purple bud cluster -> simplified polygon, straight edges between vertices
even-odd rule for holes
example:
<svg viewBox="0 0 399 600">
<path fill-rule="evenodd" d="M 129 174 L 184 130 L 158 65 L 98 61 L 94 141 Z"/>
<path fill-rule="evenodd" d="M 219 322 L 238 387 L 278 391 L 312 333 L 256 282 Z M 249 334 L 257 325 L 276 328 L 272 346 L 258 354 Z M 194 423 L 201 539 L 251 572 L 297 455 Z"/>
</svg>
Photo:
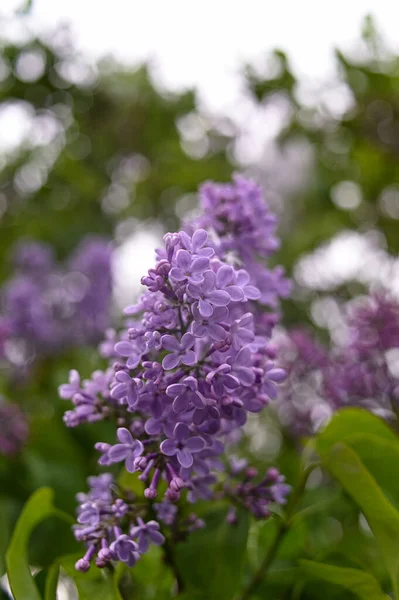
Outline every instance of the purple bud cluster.
<svg viewBox="0 0 399 600">
<path fill-rule="evenodd" d="M 28 437 L 28 425 L 25 416 L 16 404 L 10 403 L 5 403 L 0 397 L 0 454 L 9 457 L 16 455 L 20 452 Z"/>
<path fill-rule="evenodd" d="M 147 500 L 162 499 L 154 505 L 160 520 L 170 524 L 176 516 L 173 506 L 185 491 L 189 502 L 212 498 L 219 479 L 215 474 L 223 472 L 225 443 L 233 438 L 246 422 L 248 413 L 257 413 L 276 395 L 277 387 L 285 378 L 285 372 L 274 364 L 269 338 L 278 315 L 265 312 L 265 306 L 278 308 L 278 297 L 288 293 L 289 286 L 279 269 L 270 271 L 263 261 L 278 247 L 274 236 L 275 222 L 261 198 L 259 187 L 238 177 L 232 185 L 206 184 L 201 193 L 205 216 L 198 220 L 203 224 L 188 223 L 185 230 L 164 235 L 164 248 L 157 251 L 157 263 L 141 281 L 147 289 L 137 303 L 126 308 L 127 327 L 119 333 L 108 331 L 101 349 L 112 360 L 108 371 L 94 373 L 91 379 L 81 382 L 78 372 L 71 371 L 69 383 L 60 387 L 60 397 L 73 400 L 74 408 L 64 415 L 67 426 L 109 418 L 116 419 L 116 444 L 96 443 L 100 455 L 99 464 L 106 466 L 121 462 L 129 473 L 135 473 L 145 486 L 144 495 Z M 267 516 L 269 503 L 284 501 L 285 493 L 272 493 L 270 477 L 254 485 L 237 487 L 237 494 L 256 516 Z M 140 551 L 132 533 L 125 530 L 109 546 L 113 558 L 134 564 Z M 90 549 L 78 568 L 84 568 L 99 551 L 99 541 L 84 538 Z M 195 528 L 203 523 L 193 515 L 190 527 Z M 277 475 L 273 484 L 282 484 Z"/>
<path fill-rule="evenodd" d="M 281 421 L 293 434 L 301 436 L 312 435 L 331 415 L 335 410 L 348 406 L 362 407 L 390 420 L 395 420 L 398 412 L 399 398 L 399 303 L 384 292 L 378 292 L 351 303 L 346 312 L 346 337 L 342 344 L 325 347 L 304 331 L 293 331 L 279 343 L 279 354 L 288 375 L 279 397 L 278 410 Z"/>
<path fill-rule="evenodd" d="M 159 545 L 163 544 L 164 537 L 157 522 L 153 520 L 144 523 L 141 515 L 145 513 L 146 507 L 135 502 L 133 494 L 129 493 L 122 499 L 112 476 L 106 473 L 99 476 L 89 478 L 90 491 L 86 494 L 82 493 L 78 495 L 79 506 L 77 519 L 78 523 L 74 528 L 75 536 L 77 540 L 85 542 L 87 550 L 83 558 L 77 561 L 76 568 L 81 571 L 87 571 L 93 558 L 96 557 L 96 565 L 101 568 L 105 567 L 111 561 L 122 561 L 132 568 L 143 553 L 147 552 L 150 544 Z"/>
<path fill-rule="evenodd" d="M 111 282 L 111 249 L 107 242 L 98 238 L 89 238 L 82 243 L 65 265 L 58 264 L 49 247 L 44 244 L 33 242 L 20 244 L 16 247 L 13 258 L 14 274 L 5 284 L 1 291 L 0 342 L 0 357 L 6 360 L 12 367 L 26 370 L 37 357 L 43 356 L 62 351 L 67 347 L 98 342 L 103 335 L 104 329 L 109 325 L 112 293 Z"/>
<path fill-rule="evenodd" d="M 238 504 L 243 506 L 248 510 L 257 518 L 266 518 L 271 515 L 270 504 L 277 504 L 284 505 L 291 488 L 285 481 L 285 477 L 275 468 L 270 468 L 263 477 L 259 477 L 258 470 L 248 466 L 245 460 L 238 461 L 234 459 L 230 461 L 230 472 L 231 476 L 225 485 L 224 490 L 228 497 L 232 498 L 236 506 Z M 233 506 L 228 513 L 228 521 L 232 523 L 237 519 L 236 511 Z"/>
</svg>

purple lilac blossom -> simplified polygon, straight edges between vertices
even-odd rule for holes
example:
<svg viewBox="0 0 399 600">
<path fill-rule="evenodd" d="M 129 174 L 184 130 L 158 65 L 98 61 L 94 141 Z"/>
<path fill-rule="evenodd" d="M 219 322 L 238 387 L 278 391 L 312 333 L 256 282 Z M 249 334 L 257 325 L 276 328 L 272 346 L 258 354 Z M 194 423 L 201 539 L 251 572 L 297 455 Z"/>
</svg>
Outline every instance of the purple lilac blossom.
<svg viewBox="0 0 399 600">
<path fill-rule="evenodd" d="M 399 341 L 399 303 L 385 292 L 379 291 L 368 296 L 359 298 L 349 303 L 345 311 L 346 337 L 340 345 L 324 346 L 307 332 L 295 330 L 284 336 L 278 345 L 280 358 L 288 376 L 280 391 L 277 409 L 282 422 L 292 434 L 299 437 L 313 435 L 318 428 L 327 421 L 334 411 L 348 406 L 365 408 L 395 423 L 397 419 L 399 396 L 399 372 L 393 363 L 398 361 Z"/>
<path fill-rule="evenodd" d="M 279 270 L 276 278 L 264 263 L 279 245 L 275 236 L 276 221 L 264 203 L 257 185 L 237 177 L 233 184 L 207 184 L 201 191 L 204 214 L 197 223 L 187 223 L 185 230 L 164 235 L 164 247 L 156 251 L 156 264 L 141 281 L 147 289 L 137 303 L 124 309 L 128 319 L 127 327 L 118 333 L 107 330 L 101 349 L 111 360 L 109 369 L 81 382 L 76 371 L 71 371 L 70 382 L 60 387 L 60 396 L 71 400 L 75 407 L 64 415 L 67 427 L 111 417 L 116 421 L 117 444 L 97 442 L 101 466 L 122 463 L 145 484 L 144 496 L 150 503 L 157 498 L 159 520 L 182 527 L 177 513 L 170 508 L 185 492 L 190 502 L 215 498 L 215 483 L 223 476 L 225 443 L 246 423 L 248 413 L 257 412 L 275 396 L 276 388 L 284 378 L 284 371 L 275 365 L 269 338 L 279 314 L 264 311 L 279 307 L 279 297 L 287 293 L 289 285 Z M 89 510 L 81 503 L 75 535 L 86 543 L 87 552 L 76 567 L 85 570 L 94 556 L 99 567 L 111 560 L 133 564 L 150 543 L 163 543 L 163 534 L 151 513 L 138 514 L 141 509 L 133 501 L 124 517 L 130 524 L 123 527 L 110 500 Z M 288 490 L 277 471 L 274 479 L 267 474 L 257 485 L 239 492 L 243 504 L 259 518 L 269 516 L 268 505 L 272 502 L 283 503 Z M 184 523 L 186 533 L 204 525 L 194 513 Z M 260 273 L 263 278 L 263 293 L 257 286 Z M 268 277 L 271 282 L 270 290 L 265 283 Z M 89 520 L 81 524 L 82 515 Z"/>
<path fill-rule="evenodd" d="M 78 247 L 65 266 L 56 262 L 49 246 L 38 242 L 18 243 L 13 256 L 14 274 L 4 285 L 1 291 L 2 314 L 0 318 L 0 357 L 4 357 L 11 367 L 28 370 L 30 365 L 38 358 L 62 351 L 72 346 L 97 343 L 103 335 L 110 322 L 111 300 L 111 248 L 108 242 L 99 238 L 88 238 Z"/>
<path fill-rule="evenodd" d="M 5 403 L 0 397 L 0 455 L 4 455 L 8 457 L 14 456 L 21 451 L 27 439 L 29 431 L 27 421 L 24 415 L 18 406 L 12 403 Z"/>
</svg>

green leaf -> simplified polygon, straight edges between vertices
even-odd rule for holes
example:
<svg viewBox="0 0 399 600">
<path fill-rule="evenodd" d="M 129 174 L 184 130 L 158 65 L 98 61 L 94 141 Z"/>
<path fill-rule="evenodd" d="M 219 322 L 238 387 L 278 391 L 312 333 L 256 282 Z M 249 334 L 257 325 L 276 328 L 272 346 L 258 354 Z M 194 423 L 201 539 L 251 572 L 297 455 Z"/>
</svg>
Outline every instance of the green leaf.
<svg viewBox="0 0 399 600">
<path fill-rule="evenodd" d="M 399 462 L 399 437 L 393 441 L 380 438 L 374 435 L 355 434 L 347 439 L 346 442 L 359 456 L 367 469 L 374 477 L 384 493 L 396 508 L 399 509 L 399 479 L 397 475 Z"/>
<path fill-rule="evenodd" d="M 48 573 L 46 578 L 44 600 L 57 600 L 57 587 L 59 575 L 59 564 L 57 560 L 48 570 Z"/>
<path fill-rule="evenodd" d="M 336 443 L 345 441 L 349 438 L 356 434 L 370 434 L 383 440 L 390 441 L 394 443 L 398 441 L 397 437 L 387 424 L 378 417 L 365 410 L 348 408 L 337 412 L 328 425 L 316 438 L 316 444 L 317 450 L 320 454 L 325 453 Z"/>
<path fill-rule="evenodd" d="M 11 589 L 15 600 L 41 600 L 41 597 L 32 577 L 28 562 L 28 544 L 31 533 L 41 521 L 54 514 L 55 510 L 52 503 L 53 497 L 53 491 L 47 488 L 43 488 L 36 491 L 30 498 L 24 508 L 16 525 L 6 557 L 7 572 Z"/>
<path fill-rule="evenodd" d="M 355 451 L 346 444 L 338 443 L 327 453 L 322 455 L 323 464 L 341 484 L 349 494 L 364 514 L 379 544 L 382 556 L 392 581 L 394 590 L 397 591 L 399 568 L 399 553 L 398 549 L 399 531 L 399 513 L 388 500 L 374 478 L 368 471 Z"/>
<path fill-rule="evenodd" d="M 69 555 L 59 559 L 59 564 L 74 582 L 77 588 L 79 595 L 79 600 L 122 600 L 118 590 L 114 585 L 113 577 L 104 569 L 100 569 L 92 566 L 87 573 L 82 573 L 76 570 L 74 565 L 81 555 Z"/>
<path fill-rule="evenodd" d="M 11 500 L 6 497 L 0 497 L 0 577 L 4 574 L 6 568 L 5 557 L 10 535 L 10 531 L 11 527 L 10 525 L 11 517 Z"/>
<path fill-rule="evenodd" d="M 202 595 L 208 599 L 229 600 L 233 597 L 240 585 L 243 564 L 245 560 L 246 554 L 249 520 L 248 513 L 239 512 L 237 524 L 232 526 L 226 523 L 226 510 L 219 510 L 206 515 L 206 527 L 191 534 L 187 542 L 180 544 L 176 547 L 176 562 L 187 586 L 187 592 Z"/>
<path fill-rule="evenodd" d="M 326 582 L 336 585 L 340 585 L 358 596 L 362 600 L 388 600 L 388 596 L 384 594 L 377 580 L 370 574 L 357 569 L 339 567 L 334 565 L 324 564 L 308 560 L 299 560 L 302 574 L 311 579 L 320 579 Z"/>
</svg>

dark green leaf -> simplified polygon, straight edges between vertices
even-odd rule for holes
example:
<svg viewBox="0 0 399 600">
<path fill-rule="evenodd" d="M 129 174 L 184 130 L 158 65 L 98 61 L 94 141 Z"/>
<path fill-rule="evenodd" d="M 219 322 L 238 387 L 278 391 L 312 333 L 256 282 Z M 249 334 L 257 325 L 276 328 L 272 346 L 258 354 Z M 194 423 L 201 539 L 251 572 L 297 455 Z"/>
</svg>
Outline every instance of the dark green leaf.
<svg viewBox="0 0 399 600">
<path fill-rule="evenodd" d="M 398 550 L 399 528 L 399 513 L 388 500 L 375 480 L 362 463 L 360 457 L 347 445 L 342 442 L 333 446 L 327 454 L 322 453 L 322 461 L 325 466 L 340 482 L 343 487 L 347 491 L 364 514 L 379 544 L 382 556 L 393 583 L 393 588 L 397 589 L 399 570 L 399 554 Z"/>
<path fill-rule="evenodd" d="M 238 523 L 232 526 L 226 523 L 226 511 L 216 511 L 206 516 L 206 527 L 192 534 L 187 541 L 177 546 L 176 551 L 176 561 L 186 583 L 189 591 L 200 592 L 208 599 L 229 600 L 233 597 L 240 585 L 243 565 L 246 555 L 249 520 L 247 513 L 239 513 Z"/>
<path fill-rule="evenodd" d="M 388 596 L 385 595 L 376 579 L 370 574 L 357 569 L 338 567 L 334 565 L 324 564 L 308 560 L 299 560 L 301 571 L 307 579 L 320 579 L 324 581 L 335 585 L 339 585 L 354 593 L 362 600 L 388 600 Z"/>
<path fill-rule="evenodd" d="M 35 584 L 29 567 L 27 553 L 29 539 L 32 532 L 41 521 L 54 514 L 54 508 L 52 503 L 53 497 L 53 491 L 47 488 L 43 488 L 34 493 L 25 506 L 15 528 L 9 549 L 6 556 L 7 571 L 12 592 L 14 596 L 15 600 L 41 600 L 39 592 Z"/>
</svg>

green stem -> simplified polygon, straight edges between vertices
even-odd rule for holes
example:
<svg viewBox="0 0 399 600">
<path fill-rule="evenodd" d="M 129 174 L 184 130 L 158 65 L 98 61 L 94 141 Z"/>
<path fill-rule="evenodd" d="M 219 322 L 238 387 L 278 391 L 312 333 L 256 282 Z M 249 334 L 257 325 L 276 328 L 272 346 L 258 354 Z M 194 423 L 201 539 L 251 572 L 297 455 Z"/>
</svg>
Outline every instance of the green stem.
<svg viewBox="0 0 399 600">
<path fill-rule="evenodd" d="M 172 571 L 175 577 L 177 589 L 177 595 L 183 592 L 184 588 L 184 582 L 179 569 L 175 561 L 173 550 L 169 540 L 165 536 L 165 541 L 162 547 L 165 557 L 165 561 L 168 565 Z"/>
<path fill-rule="evenodd" d="M 253 575 L 251 579 L 240 595 L 236 600 L 250 600 L 252 596 L 265 576 L 270 566 L 274 560 L 281 543 L 289 529 L 297 506 L 301 498 L 310 474 L 319 465 L 317 463 L 309 466 L 305 469 L 298 484 L 291 495 L 287 508 L 285 519 L 281 521 L 278 527 L 276 535 L 271 545 L 258 568 Z"/>
</svg>

